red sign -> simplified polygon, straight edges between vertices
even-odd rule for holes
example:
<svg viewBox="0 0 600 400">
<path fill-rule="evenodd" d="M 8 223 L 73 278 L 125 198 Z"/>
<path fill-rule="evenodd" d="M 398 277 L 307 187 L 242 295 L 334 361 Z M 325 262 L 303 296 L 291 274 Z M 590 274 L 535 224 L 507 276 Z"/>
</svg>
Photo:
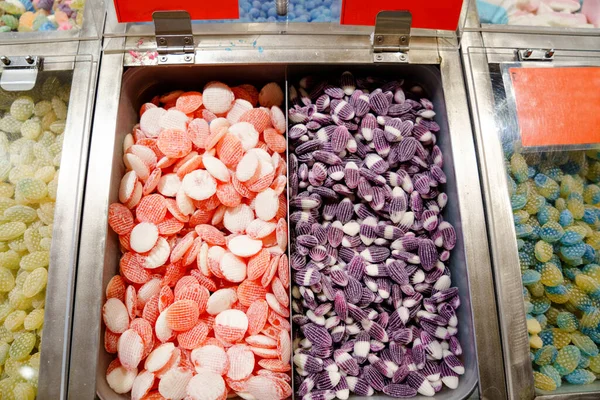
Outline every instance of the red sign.
<svg viewBox="0 0 600 400">
<path fill-rule="evenodd" d="M 554 68 L 509 68 L 516 105 L 518 122 L 523 146 L 527 147 L 534 146 L 578 145 L 600 143 L 600 91 L 600 67 L 572 67 Z"/>
<path fill-rule="evenodd" d="M 152 21 L 152 14 L 156 11 L 171 11 L 175 10 L 187 11 L 190 15 L 192 20 L 239 19 L 239 7 L 238 0 L 220 0 L 216 1 L 188 0 L 114 0 L 118 22 L 148 22 Z"/>
<path fill-rule="evenodd" d="M 416 28 L 442 30 L 449 30 L 453 31 L 457 29 L 463 0 L 342 0 L 341 24 L 350 25 L 374 25 L 376 17 L 379 11 L 383 10 L 394 11 L 410 11 L 412 15 L 412 28 Z"/>
</svg>

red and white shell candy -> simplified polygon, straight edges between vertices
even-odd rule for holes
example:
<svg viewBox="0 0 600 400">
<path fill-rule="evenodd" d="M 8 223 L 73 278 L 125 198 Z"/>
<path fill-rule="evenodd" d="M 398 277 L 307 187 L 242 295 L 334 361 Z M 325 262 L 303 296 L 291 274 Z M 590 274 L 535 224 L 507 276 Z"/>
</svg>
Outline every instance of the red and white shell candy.
<svg viewBox="0 0 600 400">
<path fill-rule="evenodd" d="M 247 345 L 239 344 L 231 347 L 227 350 L 227 354 L 229 361 L 229 369 L 227 373 L 227 377 L 237 381 L 245 379 L 249 377 L 254 369 L 255 365 L 255 361 L 254 354 Z"/>
<path fill-rule="evenodd" d="M 158 389 L 160 394 L 166 399 L 179 400 L 184 399 L 187 393 L 186 389 L 189 381 L 192 379 L 193 375 L 191 371 L 181 368 L 172 368 L 163 375 L 159 382 Z"/>
<path fill-rule="evenodd" d="M 248 318 L 244 312 L 234 309 L 230 309 L 221 312 L 216 316 L 214 328 L 215 336 L 227 342 L 232 343 L 242 339 L 248 328 Z"/>
<path fill-rule="evenodd" d="M 109 383 L 118 394 L 130 391 L 133 399 L 176 399 L 225 400 L 229 394 L 252 400 L 281 399 L 291 396 L 290 378 L 291 328 L 288 320 L 290 271 L 284 251 L 287 247 L 286 162 L 286 118 L 280 107 L 284 95 L 275 82 L 265 86 L 260 93 L 251 84 L 231 88 L 221 82 L 208 82 L 203 93 L 175 91 L 157 97 L 140 108 L 141 121 L 123 141 L 123 160 L 127 170 L 119 186 L 119 203 L 111 204 L 108 211 L 109 226 L 118 234 L 123 254 L 120 261 L 120 275 L 112 279 L 107 286 L 103 317 L 106 327 L 104 342 L 106 351 L 117 356 L 106 371 Z M 264 107 L 255 108 L 259 101 Z"/>
<path fill-rule="evenodd" d="M 220 268 L 223 275 L 226 280 L 230 282 L 241 282 L 245 279 L 246 275 L 246 262 L 241 258 L 237 256 L 230 252 L 226 252 L 222 257 L 220 261 Z"/>
<path fill-rule="evenodd" d="M 263 242 L 259 240 L 253 239 L 246 235 L 239 235 L 231 239 L 230 239 L 227 245 L 230 251 L 237 256 L 244 257 L 250 257 L 258 253 L 262 248 Z"/>
<path fill-rule="evenodd" d="M 159 370 L 163 368 L 168 362 L 170 360 L 174 350 L 175 350 L 175 345 L 169 342 L 160 345 L 153 350 L 148 356 L 145 361 L 144 367 L 147 371 L 154 372 Z"/>
<path fill-rule="evenodd" d="M 140 400 L 145 397 L 147 393 L 151 390 L 154 384 L 155 377 L 154 373 L 147 371 L 143 371 L 138 374 L 133 383 L 131 391 L 131 400 Z"/>
<path fill-rule="evenodd" d="M 118 344 L 118 353 L 119 359 L 122 365 L 129 369 L 137 368 L 142 358 L 144 350 L 144 344 L 138 333 L 132 329 L 128 329 L 120 336 Z"/>
<path fill-rule="evenodd" d="M 242 121 L 243 122 L 238 122 L 230 126 L 228 132 L 239 139 L 245 152 L 248 151 L 256 146 L 258 142 L 259 138 L 259 133 L 256 129 L 252 124 L 248 122 Z"/>
<path fill-rule="evenodd" d="M 128 369 L 121 364 L 118 359 L 112 361 L 107 370 L 106 379 L 109 386 L 115 393 L 119 394 L 123 394 L 128 392 L 132 389 L 134 381 L 138 373 L 137 368 Z"/>
<path fill-rule="evenodd" d="M 232 233 L 244 233 L 250 224 L 252 224 L 255 220 L 255 216 L 253 211 L 247 204 L 243 204 L 238 205 L 238 206 L 226 209 L 223 218 L 223 224 L 226 229 Z"/>
<path fill-rule="evenodd" d="M 126 306 L 122 301 L 116 298 L 109 298 L 104 305 L 102 313 L 103 315 L 103 320 L 106 326 L 111 332 L 119 334 L 123 333 L 128 329 L 130 320 Z"/>
<path fill-rule="evenodd" d="M 219 375 L 207 369 L 201 369 L 188 383 L 186 390 L 188 400 L 221 400 L 225 398 L 227 393 L 226 385 L 221 375 Z"/>
<path fill-rule="evenodd" d="M 255 211 L 257 217 L 264 221 L 269 221 L 273 219 L 277 213 L 279 206 L 279 200 L 278 195 L 273 189 L 269 188 L 257 194 L 255 204 Z"/>
<path fill-rule="evenodd" d="M 216 114 L 223 114 L 231 109 L 235 98 L 233 93 L 229 86 L 219 82 L 211 82 L 205 86 L 203 93 L 203 103 L 206 109 Z"/>
<path fill-rule="evenodd" d="M 282 90 L 280 86 L 275 82 L 271 82 L 264 86 L 261 90 L 259 94 L 259 101 L 260 105 L 264 107 L 281 106 L 283 103 L 284 95 Z"/>
<path fill-rule="evenodd" d="M 154 224 L 147 222 L 141 222 L 134 227 L 131 233 L 130 239 L 130 243 L 131 249 L 139 253 L 144 253 L 150 251 L 155 245 L 158 239 L 158 228 Z"/>
<path fill-rule="evenodd" d="M 238 300 L 237 295 L 235 290 L 230 288 L 226 288 L 224 289 L 220 289 L 211 294 L 209 298 L 207 303 L 206 312 L 211 315 L 216 315 L 220 313 L 225 310 L 230 309 L 237 300 Z"/>
<path fill-rule="evenodd" d="M 195 349 L 191 352 L 191 360 L 194 365 L 196 372 L 200 372 L 204 369 L 210 370 L 220 376 L 227 373 L 229 366 L 229 360 L 226 352 L 222 347 L 212 344 L 208 344 Z"/>
</svg>

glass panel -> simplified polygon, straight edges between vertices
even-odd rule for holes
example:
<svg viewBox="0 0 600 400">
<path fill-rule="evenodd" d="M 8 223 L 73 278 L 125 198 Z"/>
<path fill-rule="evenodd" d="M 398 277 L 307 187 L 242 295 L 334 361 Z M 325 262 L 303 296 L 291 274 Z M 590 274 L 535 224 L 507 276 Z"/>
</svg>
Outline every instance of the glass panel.
<svg viewBox="0 0 600 400">
<path fill-rule="evenodd" d="M 599 55 L 587 51 L 586 55 L 557 51 L 558 58 L 552 63 L 534 62 L 514 63 L 514 49 L 471 51 L 471 63 L 484 53 L 490 62 L 485 71 L 473 71 L 478 118 L 483 139 L 482 162 L 487 175 L 484 179 L 488 184 L 486 196 L 493 226 L 489 226 L 495 258 L 505 262 L 495 267 L 500 286 L 498 293 L 500 308 L 512 306 L 505 317 L 514 329 L 507 336 L 510 369 L 516 369 L 526 357 L 519 357 L 530 352 L 533 375 L 517 377 L 517 389 L 534 385 L 539 394 L 600 392 L 600 384 L 595 381 L 600 368 L 599 344 L 600 300 L 598 296 L 600 285 L 600 159 L 599 144 L 526 147 L 520 132 L 525 128 L 519 125 L 527 115 L 517 115 L 515 99 L 519 97 L 510 73 L 519 68 L 566 68 L 566 72 L 576 67 L 600 65 Z M 524 296 L 524 309 L 515 298 L 507 295 L 514 283 Z M 494 142 L 489 136 L 498 134 L 502 150 L 500 159 L 494 158 Z M 522 286 L 507 275 L 520 270 Z M 488 91 L 491 95 L 490 103 L 481 100 Z M 510 234 L 502 238 L 494 237 L 500 231 Z M 490 87 L 476 86 L 485 81 Z M 522 325 L 514 325 L 514 321 L 522 321 Z M 510 259 L 515 264 L 505 263 Z"/>
<path fill-rule="evenodd" d="M 37 394 L 40 363 L 43 348 L 54 355 L 53 371 L 46 369 L 53 377 L 53 385 L 59 386 L 62 352 L 66 342 L 64 325 L 71 292 L 68 275 L 72 272 L 68 261 L 74 252 L 70 226 L 72 218 L 65 218 L 65 214 L 75 214 L 70 202 L 66 210 L 60 207 L 64 194 L 69 193 L 68 186 L 77 186 L 75 177 L 78 173 L 78 164 L 73 161 L 73 154 L 62 157 L 63 142 L 72 154 L 74 140 L 81 140 L 84 118 L 81 109 L 86 107 L 85 101 L 72 107 L 75 92 L 83 86 L 86 93 L 89 85 L 89 73 L 83 80 L 73 80 L 77 75 L 77 61 L 72 57 L 60 58 L 43 60 L 45 70 L 38 73 L 31 90 L 12 91 L 7 78 L 8 70 L 2 71 L 0 94 L 0 321 L 0 398 L 32 398 Z M 68 179 L 59 181 L 62 160 L 69 165 Z M 42 344 L 42 331 L 49 335 Z M 54 229 L 54 221 L 60 221 L 59 229 Z M 58 248 L 55 244 L 56 240 L 62 244 Z M 44 320 L 49 321 L 45 328 Z"/>
<path fill-rule="evenodd" d="M 508 30 L 513 31 L 509 25 L 518 26 L 523 30 L 534 32 L 562 32 L 592 34 L 600 29 L 600 2 L 596 0 L 471 0 L 470 7 L 475 7 L 484 30 Z"/>
<path fill-rule="evenodd" d="M 90 0 L 8 0 L 0 2 L 0 9 L 2 13 L 0 20 L 0 43 L 28 42 L 33 43 L 47 41 L 57 41 L 98 38 L 100 34 L 100 28 L 103 24 L 106 8 L 103 0 L 94 1 Z"/>
</svg>

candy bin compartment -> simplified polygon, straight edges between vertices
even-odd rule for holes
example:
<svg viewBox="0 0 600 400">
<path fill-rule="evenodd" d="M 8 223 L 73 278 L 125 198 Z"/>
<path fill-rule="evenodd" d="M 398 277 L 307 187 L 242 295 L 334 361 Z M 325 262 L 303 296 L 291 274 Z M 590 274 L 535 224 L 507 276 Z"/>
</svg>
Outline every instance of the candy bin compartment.
<svg viewBox="0 0 600 400">
<path fill-rule="evenodd" d="M 447 110 L 447 100 L 444 95 L 440 69 L 436 66 L 420 66 L 416 65 L 394 66 L 348 65 L 340 66 L 324 65 L 294 66 L 288 67 L 288 82 L 290 95 L 299 90 L 298 97 L 305 96 L 300 87 L 315 82 L 317 87 L 324 80 L 328 80 L 331 85 L 338 86 L 345 77 L 340 78 L 345 71 L 349 71 L 358 80 L 372 77 L 379 82 L 377 87 L 391 81 L 404 80 L 403 89 L 408 90 L 416 84 L 423 88 L 422 96 L 431 100 L 436 113 L 435 120 L 440 125 L 440 131 L 436 134 L 437 144 L 443 155 L 443 169 L 447 177 L 447 182 L 440 187 L 440 192 L 445 192 L 448 196 L 447 204 L 442 213 L 443 219 L 452 225 L 456 230 L 457 241 L 449 260 L 445 263 L 451 272 L 451 287 L 457 287 L 459 291 L 460 306 L 456 311 L 458 319 L 458 331 L 457 335 L 463 350 L 460 360 L 464 365 L 465 372 L 459 379 L 458 387 L 453 391 L 445 387 L 434 396 L 441 399 L 461 399 L 468 398 L 474 390 L 478 381 L 477 361 L 470 292 L 469 275 L 467 271 L 466 244 L 463 239 L 463 229 L 455 172 L 455 163 L 452 150 L 452 136 L 449 129 Z M 374 397 L 362 397 L 351 393 L 350 399 L 381 399 L 392 398 L 377 390 Z M 293 227 L 294 223 L 290 222 L 290 232 L 292 244 L 296 238 Z M 300 335 L 300 327 L 293 325 L 294 338 Z M 299 84 L 300 79 L 308 75 L 310 79 Z M 301 381 L 295 380 L 295 388 L 297 392 Z M 393 306 L 388 305 L 390 314 L 394 310 Z M 290 194 L 290 202 L 294 202 L 295 197 Z M 300 208 L 290 208 L 291 214 Z M 337 343 L 334 348 L 339 350 L 341 343 Z M 300 286 L 293 281 L 295 290 Z M 293 98 L 288 101 L 293 108 Z M 295 122 L 290 122 L 290 129 L 294 126 Z M 352 219 L 359 219 L 358 215 L 353 215 Z M 419 394 L 416 398 L 427 398 Z M 288 140 L 292 140 L 292 131 Z M 290 157 L 294 149 L 290 148 Z M 355 206 L 361 200 L 357 198 Z M 339 197 L 337 203 L 344 198 Z M 310 92 L 310 87 L 304 93 Z M 293 260 L 294 250 L 291 250 Z M 349 354 L 353 354 L 350 349 Z"/>
<path fill-rule="evenodd" d="M 34 73 L 5 67 L 1 72 L 0 85 L 0 162 L 2 166 L 2 223 L 2 247 L 0 255 L 2 325 L 0 339 L 2 350 L 2 375 L 0 379 L 0 398 L 28 397 L 58 398 L 66 383 L 66 376 L 61 373 L 68 368 L 68 357 L 74 282 L 75 260 L 83 186 L 88 136 L 86 132 L 92 64 L 89 56 L 35 57 L 44 61 L 44 69 Z M 14 65 L 24 61 L 23 57 L 7 55 L 7 59 Z"/>
<path fill-rule="evenodd" d="M 597 379 L 598 344 L 596 315 L 598 306 L 592 288 L 596 286 L 594 271 L 597 258 L 595 214 L 597 208 L 593 194 L 596 186 L 597 143 L 536 146 L 524 147 L 518 120 L 529 116 L 516 114 L 516 95 L 511 76 L 532 67 L 558 73 L 563 67 L 566 77 L 581 67 L 597 69 L 599 62 L 598 51 L 579 52 L 579 42 L 556 39 L 552 43 L 565 45 L 556 61 L 551 63 L 520 63 L 515 57 L 515 49 L 506 47 L 470 47 L 464 57 L 470 64 L 468 85 L 473 97 L 473 109 L 480 162 L 486 171 L 482 176 L 487 218 L 492 253 L 507 372 L 509 397 L 518 393 L 525 398 L 597 399 L 600 388 Z M 588 84 L 579 79 L 571 81 L 572 85 Z M 586 250 L 580 257 L 574 257 L 578 250 Z M 532 187 L 532 191 L 525 194 L 525 187 Z"/>
<path fill-rule="evenodd" d="M 116 133 L 106 133 L 114 139 L 112 153 L 108 154 L 106 167 L 110 174 L 110 190 L 107 194 L 105 208 L 110 204 L 119 202 L 119 187 L 125 171 L 123 160 L 123 144 L 125 137 L 139 120 L 139 108 L 155 96 L 164 94 L 176 89 L 202 91 L 205 84 L 215 80 L 230 85 L 249 84 L 256 85 L 259 91 L 268 82 L 277 82 L 281 88 L 285 89 L 285 67 L 276 65 L 265 67 L 245 66 L 242 74 L 239 67 L 216 66 L 208 67 L 199 66 L 189 67 L 147 67 L 131 68 L 124 71 L 116 122 Z M 107 368 L 117 355 L 107 353 L 104 346 L 105 326 L 102 322 L 101 310 L 106 301 L 105 292 L 110 279 L 119 274 L 119 264 L 122 254 L 120 248 L 119 237 L 107 224 L 104 218 L 103 227 L 106 238 L 99 239 L 104 242 L 103 261 L 103 267 L 99 272 L 102 277 L 102 285 L 90 288 L 97 297 L 92 310 L 88 310 L 98 330 L 94 332 L 98 345 L 97 351 L 96 386 L 95 391 L 101 399 L 128 398 L 130 394 L 118 395 L 109 387 L 106 377 Z M 281 107 L 285 107 L 285 99 Z"/>
</svg>

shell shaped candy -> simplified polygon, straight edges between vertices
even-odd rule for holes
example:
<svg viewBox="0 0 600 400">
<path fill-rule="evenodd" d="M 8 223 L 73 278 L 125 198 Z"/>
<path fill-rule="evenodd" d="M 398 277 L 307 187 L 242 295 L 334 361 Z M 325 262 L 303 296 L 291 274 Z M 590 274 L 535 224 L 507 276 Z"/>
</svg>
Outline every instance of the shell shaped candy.
<svg viewBox="0 0 600 400">
<path fill-rule="evenodd" d="M 206 369 L 202 369 L 188 381 L 186 388 L 186 394 L 188 399 L 193 400 L 205 400 L 220 399 L 224 397 L 227 392 L 227 388 L 222 376 Z"/>
<path fill-rule="evenodd" d="M 220 346 L 208 344 L 195 349 L 191 353 L 191 360 L 195 368 L 196 372 L 200 373 L 202 370 L 207 369 L 220 376 L 224 375 L 227 371 L 229 367 L 229 360 L 226 351 Z"/>
<path fill-rule="evenodd" d="M 212 82 L 205 86 L 204 90 L 202 93 L 203 99 L 203 103 L 206 109 L 216 114 L 223 114 L 230 110 L 235 99 L 233 92 L 227 85 L 219 82 Z"/>
<path fill-rule="evenodd" d="M 232 343 L 242 339 L 248 328 L 248 317 L 244 312 L 233 309 L 220 312 L 217 316 L 216 315 L 214 328 L 215 336 L 227 342 Z"/>
<path fill-rule="evenodd" d="M 233 380 L 242 380 L 248 378 L 254 369 L 255 363 L 255 358 L 253 353 L 247 345 L 235 345 L 226 350 L 230 365 L 229 369 L 227 373 L 227 377 Z"/>
<path fill-rule="evenodd" d="M 271 82 L 264 86 L 259 93 L 259 102 L 262 107 L 267 107 L 269 108 L 273 106 L 281 106 L 283 102 L 284 95 L 282 90 L 280 86 L 275 82 Z"/>
</svg>

